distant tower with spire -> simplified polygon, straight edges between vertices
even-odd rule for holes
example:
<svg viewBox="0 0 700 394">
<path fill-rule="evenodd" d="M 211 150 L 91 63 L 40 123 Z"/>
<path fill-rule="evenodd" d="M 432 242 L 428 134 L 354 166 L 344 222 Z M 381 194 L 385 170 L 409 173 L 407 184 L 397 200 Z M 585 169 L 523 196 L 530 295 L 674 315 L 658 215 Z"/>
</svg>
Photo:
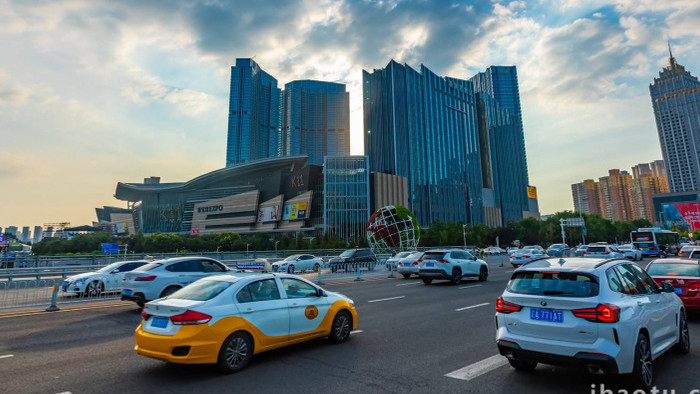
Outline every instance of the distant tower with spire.
<svg viewBox="0 0 700 394">
<path fill-rule="evenodd" d="M 654 79 L 649 88 L 663 157 L 666 166 L 669 188 L 671 193 L 698 191 L 700 187 L 700 81 L 677 62 L 672 53 L 670 40 L 668 44 L 669 56 L 668 66 L 663 68 L 658 77 Z"/>
</svg>

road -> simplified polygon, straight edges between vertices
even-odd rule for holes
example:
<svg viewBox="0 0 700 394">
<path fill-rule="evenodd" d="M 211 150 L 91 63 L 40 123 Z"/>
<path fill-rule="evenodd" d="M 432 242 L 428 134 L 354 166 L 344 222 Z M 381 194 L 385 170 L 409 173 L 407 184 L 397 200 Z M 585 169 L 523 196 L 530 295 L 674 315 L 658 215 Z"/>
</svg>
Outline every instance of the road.
<svg viewBox="0 0 700 394">
<path fill-rule="evenodd" d="M 437 281 L 427 287 L 419 279 L 387 278 L 371 278 L 358 282 L 328 282 L 324 288 L 343 293 L 355 300 L 359 315 L 358 329 L 347 343 L 334 345 L 325 340 L 319 340 L 257 355 L 246 369 L 234 375 L 223 375 L 211 366 L 173 365 L 139 356 L 133 350 L 133 333 L 140 320 L 139 309 L 132 304 L 110 301 L 110 307 L 76 306 L 85 309 L 32 313 L 21 316 L 0 317 L 0 392 L 17 393 L 110 393 L 201 392 L 284 393 L 507 393 L 591 393 L 603 384 L 607 390 L 625 388 L 618 377 L 599 377 L 561 368 L 541 365 L 531 374 L 514 371 L 497 353 L 494 338 L 494 301 L 503 290 L 513 267 L 493 267 L 488 282 L 466 280 L 459 286 Z M 666 354 L 656 361 L 656 384 L 658 388 L 675 389 L 677 393 L 687 393 L 700 387 L 695 370 L 700 361 L 700 346 L 695 346 L 689 355 Z M 691 337 L 700 342 L 700 319 L 696 316 L 690 320 Z M 469 373 L 479 369 L 486 372 L 469 380 Z"/>
</svg>

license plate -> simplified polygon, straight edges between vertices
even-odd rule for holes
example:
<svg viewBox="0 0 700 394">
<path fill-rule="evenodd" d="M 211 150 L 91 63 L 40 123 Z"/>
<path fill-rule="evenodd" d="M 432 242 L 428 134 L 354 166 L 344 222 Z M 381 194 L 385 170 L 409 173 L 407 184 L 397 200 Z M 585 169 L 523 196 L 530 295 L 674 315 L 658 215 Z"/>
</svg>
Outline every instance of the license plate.
<svg viewBox="0 0 700 394">
<path fill-rule="evenodd" d="M 162 317 L 153 317 L 151 324 L 152 327 L 161 328 L 166 328 L 168 324 L 169 319 Z"/>
<path fill-rule="evenodd" d="M 522 259 L 522 257 L 515 257 L 516 260 L 518 260 Z"/>
<path fill-rule="evenodd" d="M 531 320 L 546 321 L 559 323 L 563 323 L 563 312 L 559 311 L 543 309 L 536 309 L 534 308 L 530 310 L 530 316 Z"/>
<path fill-rule="evenodd" d="M 434 267 L 434 263 L 426 263 L 426 267 Z"/>
<path fill-rule="evenodd" d="M 682 295 L 682 288 L 674 287 L 674 290 L 675 294 L 680 295 Z"/>
<path fill-rule="evenodd" d="M 123 295 L 128 296 L 132 294 L 132 290 L 128 289 L 124 289 L 126 290 L 123 290 Z"/>
</svg>

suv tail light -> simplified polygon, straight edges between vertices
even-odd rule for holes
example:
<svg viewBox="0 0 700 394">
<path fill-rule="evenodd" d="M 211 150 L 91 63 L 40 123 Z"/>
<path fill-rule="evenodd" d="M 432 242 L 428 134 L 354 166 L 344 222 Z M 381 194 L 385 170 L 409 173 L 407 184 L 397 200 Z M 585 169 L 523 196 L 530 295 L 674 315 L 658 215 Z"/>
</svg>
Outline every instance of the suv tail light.
<svg viewBox="0 0 700 394">
<path fill-rule="evenodd" d="M 574 316 L 585 319 L 592 322 L 613 323 L 619 321 L 620 315 L 620 310 L 616 305 L 600 304 L 595 308 L 590 308 L 571 310 Z"/>
<path fill-rule="evenodd" d="M 496 312 L 505 313 L 517 312 L 521 310 L 523 306 L 512 303 L 503 300 L 502 297 L 498 297 L 496 301 Z"/>
<path fill-rule="evenodd" d="M 170 319 L 173 325 L 192 325 L 208 323 L 211 320 L 212 316 L 208 315 L 198 312 L 190 310 L 186 310 L 184 313 L 177 315 L 171 316 Z"/>
<path fill-rule="evenodd" d="M 532 256 L 526 255 L 522 256 L 525 258 L 529 258 Z"/>
<path fill-rule="evenodd" d="M 688 286 L 688 291 L 699 292 L 700 290 L 700 283 L 693 283 Z"/>
<path fill-rule="evenodd" d="M 606 252 L 601 252 L 601 254 L 606 255 L 610 254 L 610 252 L 608 251 L 604 251 Z"/>
<path fill-rule="evenodd" d="M 150 275 L 152 276 L 141 277 L 137 277 L 133 280 L 136 281 L 152 281 L 156 279 L 158 277 L 154 275 Z"/>
<path fill-rule="evenodd" d="M 413 265 L 419 265 L 419 263 L 420 262 L 416 261 L 411 264 Z"/>
<path fill-rule="evenodd" d="M 448 263 L 448 261 L 444 259 L 439 259 L 435 261 L 438 261 L 436 262 L 444 263 Z"/>
</svg>

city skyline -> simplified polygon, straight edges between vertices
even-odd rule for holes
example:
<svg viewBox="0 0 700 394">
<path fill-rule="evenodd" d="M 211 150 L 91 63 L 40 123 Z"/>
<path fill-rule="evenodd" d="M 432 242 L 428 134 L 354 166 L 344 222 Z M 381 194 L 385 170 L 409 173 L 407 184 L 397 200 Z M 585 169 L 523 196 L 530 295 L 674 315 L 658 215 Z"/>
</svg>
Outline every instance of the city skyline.
<svg viewBox="0 0 700 394">
<path fill-rule="evenodd" d="M 65 221 L 76 227 L 96 220 L 95 207 L 124 205 L 113 197 L 116 182 L 135 182 L 149 176 L 159 176 L 167 183 L 222 168 L 226 155 L 227 114 L 231 67 L 237 57 L 251 57 L 283 85 L 294 80 L 309 79 L 346 83 L 350 97 L 351 154 L 363 154 L 361 69 L 382 68 L 391 58 L 416 68 L 423 63 L 437 74 L 466 79 L 492 65 L 517 65 L 530 183 L 538 187 L 539 207 L 543 214 L 572 209 L 570 185 L 611 168 L 629 169 L 633 165 L 662 158 L 648 89 L 649 83 L 668 62 L 666 39 L 670 39 L 675 58 L 689 70 L 700 70 L 700 35 L 695 28 L 700 19 L 700 4 L 690 1 L 670 1 L 660 5 L 650 1 L 588 2 L 452 2 L 448 4 L 417 2 L 308 2 L 236 4 L 188 3 L 157 4 L 90 2 L 30 4 L 7 1 L 0 9 L 0 31 L 4 60 L 0 65 L 0 144 L 1 225 L 22 227 Z"/>
</svg>

